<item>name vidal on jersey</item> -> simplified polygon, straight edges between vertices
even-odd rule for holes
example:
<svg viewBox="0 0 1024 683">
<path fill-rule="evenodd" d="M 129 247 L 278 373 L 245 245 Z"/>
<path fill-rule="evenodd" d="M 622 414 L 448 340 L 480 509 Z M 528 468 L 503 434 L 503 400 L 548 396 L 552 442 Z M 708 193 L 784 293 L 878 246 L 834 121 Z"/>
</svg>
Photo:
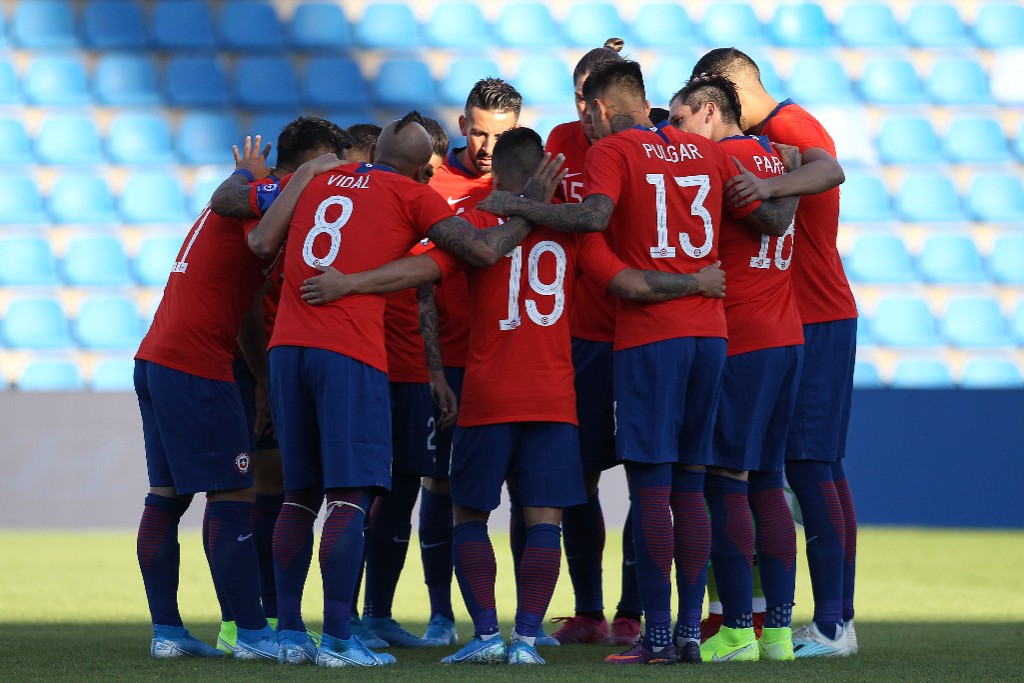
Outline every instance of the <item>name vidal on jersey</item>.
<svg viewBox="0 0 1024 683">
<path fill-rule="evenodd" d="M 648 158 L 654 157 L 671 162 L 677 162 L 697 159 L 698 158 L 703 159 L 696 145 L 679 143 L 678 147 L 658 144 L 642 143 L 642 146 Z"/>
<path fill-rule="evenodd" d="M 332 185 L 341 188 L 363 189 L 368 188 L 371 178 L 370 174 L 358 176 L 345 175 L 339 176 L 333 175 L 328 178 L 328 185 Z"/>
</svg>

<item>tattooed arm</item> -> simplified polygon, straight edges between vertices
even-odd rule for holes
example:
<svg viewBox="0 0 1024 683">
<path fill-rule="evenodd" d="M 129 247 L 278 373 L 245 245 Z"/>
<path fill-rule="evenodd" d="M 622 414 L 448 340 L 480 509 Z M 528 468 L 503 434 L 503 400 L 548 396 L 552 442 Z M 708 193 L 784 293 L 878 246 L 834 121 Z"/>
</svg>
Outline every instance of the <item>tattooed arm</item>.
<svg viewBox="0 0 1024 683">
<path fill-rule="evenodd" d="M 525 219 L 516 217 L 506 220 L 503 224 L 485 229 L 478 229 L 461 217 L 454 216 L 436 223 L 427 232 L 427 236 L 440 248 L 456 256 L 473 266 L 484 267 L 492 265 L 514 249 L 531 232 L 533 225 Z"/>
<path fill-rule="evenodd" d="M 416 294 L 419 311 L 419 330 L 424 342 L 427 369 L 432 396 L 435 403 L 441 411 L 438 427 L 445 428 L 451 426 L 457 417 L 457 400 L 444 375 L 439 335 L 439 322 L 432 284 L 424 284 L 417 287 Z"/>
<path fill-rule="evenodd" d="M 703 268 L 695 274 L 681 274 L 628 268 L 619 272 L 610 282 L 607 289 L 609 293 L 624 299 L 637 302 L 660 302 L 687 296 L 698 295 L 710 298 L 723 298 L 725 294 L 725 274 L 720 268 L 720 262 Z"/>
<path fill-rule="evenodd" d="M 793 223 L 799 200 L 799 196 L 791 196 L 762 201 L 759 207 L 742 219 L 745 224 L 764 234 L 775 236 L 783 236 Z"/>
<path fill-rule="evenodd" d="M 231 173 L 214 192 L 210 202 L 212 210 L 219 215 L 244 218 L 254 218 L 258 217 L 249 204 L 250 188 L 248 179 L 240 174 Z M 250 136 L 246 137 L 243 153 L 239 153 L 237 145 L 232 148 L 237 170 L 249 171 L 256 180 L 268 177 L 271 171 L 266 165 L 266 160 L 271 148 L 270 143 L 261 151 L 261 136 L 257 135 L 254 145 Z"/>
<path fill-rule="evenodd" d="M 614 202 L 607 195 L 590 195 L 582 203 L 554 205 L 535 201 L 506 192 L 494 191 L 477 207 L 498 216 L 520 216 L 536 224 L 542 224 L 561 231 L 582 233 L 603 231 L 607 226 L 614 209 Z"/>
</svg>

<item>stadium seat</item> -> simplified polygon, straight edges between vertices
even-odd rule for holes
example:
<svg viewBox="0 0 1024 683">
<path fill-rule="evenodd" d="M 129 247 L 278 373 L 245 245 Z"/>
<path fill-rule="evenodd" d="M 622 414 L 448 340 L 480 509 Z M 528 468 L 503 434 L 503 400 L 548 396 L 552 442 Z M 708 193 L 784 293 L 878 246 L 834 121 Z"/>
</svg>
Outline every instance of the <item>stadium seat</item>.
<svg viewBox="0 0 1024 683">
<path fill-rule="evenodd" d="M 210 3 L 200 0 L 158 0 L 153 9 L 151 17 L 151 35 L 155 48 L 169 50 L 181 50 L 212 49 L 216 47 L 216 40 Z"/>
<path fill-rule="evenodd" d="M 9 303 L 3 319 L 3 341 L 6 346 L 13 349 L 62 349 L 72 346 L 72 341 L 65 316 L 57 299 L 46 297 L 17 298 Z"/>
<path fill-rule="evenodd" d="M 148 55 L 104 54 L 97 61 L 94 77 L 94 90 L 99 103 L 114 106 L 156 105 L 162 103 L 157 81 L 156 68 L 152 58 Z"/>
<path fill-rule="evenodd" d="M 25 235 L 0 236 L 0 286 L 39 285 L 54 285 L 58 283 L 57 277 L 56 262 L 49 241 L 41 237 Z"/>
<path fill-rule="evenodd" d="M 164 96 L 167 104 L 172 106 L 193 107 L 222 107 L 230 104 L 230 95 L 226 75 L 220 60 L 212 57 L 190 56 L 175 56 L 168 60 L 166 67 Z"/>
<path fill-rule="evenodd" d="M 714 46 L 733 45 L 738 47 L 763 45 L 768 42 L 761 25 L 752 7 L 746 3 L 722 2 L 707 5 L 700 27 L 705 44 Z"/>
<path fill-rule="evenodd" d="M 409 5 L 395 2 L 367 3 L 363 16 L 355 27 L 354 36 L 359 46 L 364 48 L 415 49 L 420 46 L 419 24 Z"/>
<path fill-rule="evenodd" d="M 166 282 L 172 267 L 182 246 L 182 235 L 160 235 L 145 237 L 140 245 L 132 266 L 135 277 L 139 284 L 145 286 L 162 287 Z"/>
<path fill-rule="evenodd" d="M 102 176 L 95 174 L 76 174 L 63 174 L 57 178 L 51 189 L 48 201 L 48 206 L 54 221 L 60 224 L 111 225 L 120 221 L 112 193 Z"/>
<path fill-rule="evenodd" d="M 777 5 L 769 25 L 769 32 L 774 42 L 781 47 L 803 48 L 826 47 L 835 43 L 830 25 L 820 4 L 816 2 L 801 2 Z"/>
<path fill-rule="evenodd" d="M 367 85 L 357 63 L 348 57 L 318 56 L 308 60 L 302 92 L 303 100 L 307 105 L 315 107 L 353 107 L 364 108 L 370 106 L 370 97 Z"/>
<path fill-rule="evenodd" d="M 13 165 L 30 164 L 34 162 L 34 157 L 32 153 L 29 137 L 21 118 L 14 116 L 2 116 L 0 120 L 0 164 Z"/>
<path fill-rule="evenodd" d="M 232 164 L 232 145 L 241 145 L 243 140 L 235 117 L 229 113 L 193 111 L 185 114 L 181 119 L 176 137 L 178 152 L 183 163 L 195 165 L 204 164 Z M 251 131 L 263 135 L 265 142 L 277 143 L 277 131 Z"/>
<path fill-rule="evenodd" d="M 693 44 L 696 37 L 695 28 L 686 10 L 680 3 L 652 2 L 641 5 L 638 9 L 631 26 L 631 33 L 635 43 L 641 47 L 657 48 Z"/>
<path fill-rule="evenodd" d="M 1022 118 L 1015 132 L 1013 148 L 1019 160 L 1024 161 L 1024 118 Z"/>
<path fill-rule="evenodd" d="M 126 181 L 120 197 L 120 214 L 127 223 L 184 223 L 190 219 L 185 209 L 186 205 L 184 192 L 178 177 L 169 173 L 153 172 L 144 172 L 131 175 Z"/>
<path fill-rule="evenodd" d="M 887 57 L 877 57 L 866 60 L 861 76 L 859 86 L 862 97 L 870 104 L 889 105 L 922 103 L 923 99 L 923 90 L 913 65 L 907 59 Z"/>
<path fill-rule="evenodd" d="M 615 4 L 604 2 L 587 2 L 571 6 L 561 26 L 562 35 L 569 46 L 591 49 L 602 46 L 609 37 L 620 37 L 630 42 L 626 27 Z"/>
<path fill-rule="evenodd" d="M 8 104 L 19 103 L 21 100 L 21 90 L 18 77 L 13 64 L 9 59 L 0 58 L 0 104 Z M 0 45 L 2 45 L 2 40 L 0 40 Z"/>
<path fill-rule="evenodd" d="M 279 111 L 259 112 L 252 117 L 246 130 L 239 134 L 239 141 L 247 135 L 254 135 L 258 134 L 262 136 L 264 146 L 268 143 L 274 144 L 266 162 L 269 169 L 276 165 L 277 153 L 277 143 L 280 133 L 285 126 L 297 118 L 299 114 L 293 112 Z M 200 207 L 208 200 L 213 191 L 224 179 L 223 174 L 218 173 L 212 177 L 201 180 L 197 180 L 193 192 L 204 192 L 206 198 Z M 326 119 L 340 126 L 338 122 L 328 116 Z M 225 160 L 222 153 L 219 160 L 222 164 Z"/>
<path fill-rule="evenodd" d="M 104 161 L 101 151 L 101 141 L 95 122 L 91 116 L 75 114 L 53 114 L 44 120 L 35 140 L 37 158 L 41 163 L 59 165 L 88 164 L 98 164 Z"/>
<path fill-rule="evenodd" d="M 853 377 L 854 387 L 860 389 L 868 389 L 881 388 L 883 383 L 876 365 L 872 363 L 858 360 L 855 364 Z"/>
<path fill-rule="evenodd" d="M 1002 163 L 1010 160 L 1010 149 L 1000 123 L 995 119 L 985 116 L 964 115 L 955 117 L 950 121 L 944 140 L 944 149 L 949 160 L 955 163 Z"/>
<path fill-rule="evenodd" d="M 1017 364 L 1010 360 L 1004 359 L 972 359 L 966 363 L 959 384 L 962 388 L 977 389 L 1013 389 L 1022 387 L 1021 373 Z"/>
<path fill-rule="evenodd" d="M 1018 47 L 1024 45 L 1024 7 L 1018 4 L 1003 2 L 985 2 L 979 9 L 973 27 L 973 33 L 976 41 L 980 46 L 992 49 Z"/>
<path fill-rule="evenodd" d="M 304 2 L 296 8 L 287 29 L 288 45 L 294 49 L 313 51 L 313 50 L 349 50 L 352 45 L 352 33 L 349 23 L 341 6 L 332 2 Z"/>
<path fill-rule="evenodd" d="M 1010 322 L 1011 331 L 1016 342 L 1019 346 L 1024 344 L 1024 298 L 1019 299 Z"/>
<path fill-rule="evenodd" d="M 66 283 L 73 286 L 121 286 L 131 284 L 132 280 L 128 260 L 121 242 L 117 237 L 93 235 L 73 238 L 69 243 L 60 267 Z"/>
<path fill-rule="evenodd" d="M 994 62 L 989 71 L 991 92 L 994 98 L 998 103 L 1006 105 L 1024 105 L 1024 79 L 1020 79 L 1020 74 L 1024 72 L 1024 49 L 1017 48 L 997 51 Z"/>
<path fill-rule="evenodd" d="M 827 57 L 809 59 L 800 59 L 795 62 L 787 82 L 788 91 L 793 98 L 802 103 L 811 104 L 847 104 L 857 99 L 842 63 L 836 59 Z"/>
<path fill-rule="evenodd" d="M 0 225 L 34 225 L 41 224 L 47 221 L 47 217 L 43 210 L 43 200 L 33 178 L 22 175 L 13 175 L 0 185 L 0 205 L 3 209 L 0 213 Z"/>
<path fill-rule="evenodd" d="M 902 239 L 896 235 L 867 233 L 858 237 L 851 250 L 844 261 L 847 274 L 853 281 L 865 283 L 904 283 L 916 281 L 911 257 Z"/>
<path fill-rule="evenodd" d="M 988 269 L 995 281 L 1002 284 L 1017 285 L 1024 285 L 1024 234 L 1006 233 L 996 239 L 988 260 Z"/>
<path fill-rule="evenodd" d="M 564 61 L 558 57 L 529 56 L 520 60 L 513 84 L 523 97 L 523 101 L 532 104 L 540 105 L 568 103 L 572 77 Z"/>
<path fill-rule="evenodd" d="M 382 63 L 376 78 L 372 85 L 374 99 L 379 106 L 388 107 L 401 107 L 430 108 L 436 104 L 437 97 L 434 82 L 427 65 L 423 61 L 402 59 L 403 60 L 389 60 Z"/>
<path fill-rule="evenodd" d="M 109 129 L 107 137 L 107 150 L 111 160 L 120 165 L 163 165 L 175 161 L 172 145 L 170 128 L 165 118 L 159 113 L 122 112 L 115 117 Z"/>
<path fill-rule="evenodd" d="M 78 391 L 84 388 L 81 372 L 77 364 L 68 360 L 41 359 L 32 361 L 26 364 L 16 382 L 16 386 L 19 391 Z"/>
<path fill-rule="evenodd" d="M 846 173 L 846 180 L 841 189 L 840 220 L 844 222 L 884 222 L 893 220 L 894 216 L 891 200 L 881 177 L 873 173 L 851 170 Z"/>
<path fill-rule="evenodd" d="M 240 59 L 236 64 L 234 79 L 234 98 L 239 105 L 244 107 L 268 109 L 273 108 L 297 108 L 300 102 L 298 84 L 290 59 L 285 57 L 263 56 L 248 56 Z"/>
<path fill-rule="evenodd" d="M 91 390 L 99 392 L 134 392 L 134 373 L 135 363 L 133 358 L 106 358 L 101 360 L 95 365 L 89 384 Z"/>
<path fill-rule="evenodd" d="M 504 6 L 494 26 L 495 34 L 499 43 L 505 47 L 526 48 L 542 48 L 559 46 L 561 41 L 555 21 L 547 5 L 536 2 L 520 2 Z"/>
<path fill-rule="evenodd" d="M 910 43 L 918 47 L 934 48 L 967 47 L 971 42 L 965 26 L 955 5 L 943 2 L 920 2 L 912 5 L 905 25 L 905 31 Z"/>
<path fill-rule="evenodd" d="M 1011 342 L 1004 317 L 998 302 L 993 298 L 982 296 L 958 296 L 951 299 L 948 304 L 942 326 L 945 338 L 952 344 L 959 347 L 980 347 L 1009 346 Z"/>
<path fill-rule="evenodd" d="M 80 347 L 90 350 L 136 349 L 141 341 L 144 333 L 142 322 L 135 304 L 130 298 L 119 296 L 95 296 L 84 299 L 72 326 L 74 335 Z"/>
<path fill-rule="evenodd" d="M 991 102 L 988 77 L 981 65 L 973 59 L 960 57 L 945 57 L 936 59 L 926 82 L 926 89 L 929 96 L 936 104 L 949 105 L 983 105 Z"/>
<path fill-rule="evenodd" d="M 689 81 L 695 60 L 688 55 L 669 54 L 659 58 L 652 75 L 645 74 L 647 95 L 650 100 L 658 103 L 662 106 L 667 105 L 669 99 Z"/>
<path fill-rule="evenodd" d="M 859 48 L 903 46 L 904 39 L 889 3 L 869 1 L 852 3 L 846 6 L 836 27 L 837 36 L 846 46 Z"/>
<path fill-rule="evenodd" d="M 188 202 L 188 211 L 193 216 L 197 216 L 204 211 L 211 200 L 213 192 L 217 189 L 224 179 L 224 174 L 210 175 L 194 181 L 192 189 Z M 269 128 L 263 128 L 254 126 L 252 130 L 269 130 Z M 273 164 L 268 160 L 268 167 L 272 168 Z M 273 157 L 276 152 L 272 150 L 271 157 Z"/>
<path fill-rule="evenodd" d="M 23 86 L 26 98 L 30 104 L 41 105 L 70 105 L 85 104 L 90 101 L 85 68 L 82 62 L 76 57 L 56 54 L 39 54 L 32 59 L 25 74 Z"/>
<path fill-rule="evenodd" d="M 893 388 L 928 389 L 946 389 L 954 387 L 949 367 L 941 360 L 928 358 L 907 358 L 902 360 L 896 365 L 892 379 L 890 383 Z"/>
<path fill-rule="evenodd" d="M 917 296 L 889 295 L 880 299 L 871 323 L 873 336 L 882 345 L 894 347 L 932 347 L 941 343 L 936 323 L 925 299 Z"/>
<path fill-rule="evenodd" d="M 943 173 L 932 170 L 905 174 L 896 198 L 897 209 L 905 220 L 913 222 L 945 222 L 966 220 L 966 215 L 961 206 L 961 202 L 951 178 Z"/>
<path fill-rule="evenodd" d="M 264 0 L 233 0 L 222 5 L 218 25 L 220 47 L 231 50 L 276 51 L 281 50 L 285 47 L 284 30 L 273 6 Z"/>
<path fill-rule="evenodd" d="M 144 48 L 148 45 L 141 6 L 133 0 L 94 0 L 84 5 L 82 24 L 83 40 L 88 47 L 98 50 L 133 49 Z"/>
<path fill-rule="evenodd" d="M 424 26 L 424 36 L 427 44 L 433 47 L 449 49 L 462 49 L 489 48 L 493 43 L 489 24 L 477 3 L 459 1 L 441 3 L 435 6 L 431 15 Z"/>
<path fill-rule="evenodd" d="M 78 42 L 75 30 L 74 4 L 62 0 L 34 0 L 14 3 L 14 9 L 11 25 L 11 34 L 19 47 L 27 49 L 56 49 L 77 47 Z"/>
<path fill-rule="evenodd" d="M 966 198 L 968 208 L 977 220 L 993 222 L 1024 222 L 1024 189 L 1018 176 L 1012 173 L 978 173 L 971 179 Z"/>
<path fill-rule="evenodd" d="M 491 60 L 472 57 L 454 59 L 450 64 L 447 76 L 438 83 L 441 103 L 445 105 L 464 107 L 469 92 L 478 80 L 488 77 L 499 77 L 501 73 L 496 63 Z"/>
<path fill-rule="evenodd" d="M 876 144 L 880 161 L 889 164 L 923 164 L 940 163 L 944 161 L 940 141 L 929 119 L 924 116 L 892 114 L 883 120 Z M 844 194 L 847 188 L 843 186 Z"/>
<path fill-rule="evenodd" d="M 377 118 L 377 114 L 372 110 L 364 108 L 345 108 L 326 112 L 324 117 L 343 128 L 347 128 L 352 125 L 359 123 L 376 122 Z"/>
<path fill-rule="evenodd" d="M 975 283 L 987 281 L 987 276 L 982 267 L 982 260 L 974 241 L 970 236 L 963 234 L 935 234 L 928 238 L 918 256 L 917 267 L 925 281 L 934 284 L 961 283 Z"/>
</svg>

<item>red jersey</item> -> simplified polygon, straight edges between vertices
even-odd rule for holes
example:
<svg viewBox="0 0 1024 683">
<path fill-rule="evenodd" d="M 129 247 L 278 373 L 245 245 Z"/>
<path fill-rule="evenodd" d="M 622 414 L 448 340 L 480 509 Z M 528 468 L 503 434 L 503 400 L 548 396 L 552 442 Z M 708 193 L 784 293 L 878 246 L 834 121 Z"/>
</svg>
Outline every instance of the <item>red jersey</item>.
<svg viewBox="0 0 1024 683">
<path fill-rule="evenodd" d="M 268 277 L 271 283 L 270 289 L 265 293 L 262 303 L 262 307 L 264 318 L 265 336 L 268 343 L 272 336 L 283 286 L 283 266 L 282 259 L 279 257 L 277 263 Z"/>
<path fill-rule="evenodd" d="M 571 329 L 573 337 L 592 341 L 610 343 L 614 341 L 616 306 L 616 298 L 597 288 L 593 280 L 584 277 L 577 283 L 576 302 L 571 313 Z M 556 155 L 560 153 L 566 158 L 563 167 L 567 172 L 556 195 L 563 203 L 580 203 L 583 199 L 583 169 L 586 156 L 591 144 L 584 134 L 582 124 L 578 121 L 557 125 L 549 135 L 546 145 L 546 151 Z"/>
<path fill-rule="evenodd" d="M 315 265 L 331 265 L 343 272 L 357 272 L 378 267 L 404 256 L 415 243 L 423 238 L 431 226 L 453 215 L 446 203 L 427 187 L 384 166 L 354 163 L 341 165 L 314 178 L 301 194 L 291 220 L 284 255 L 285 286 L 281 298 L 271 346 L 297 346 L 323 349 L 343 354 L 387 373 L 387 362 L 384 344 L 384 297 L 377 295 L 352 295 L 324 305 L 312 306 L 301 299 L 299 287 L 304 280 L 318 274 Z"/>
<path fill-rule="evenodd" d="M 426 366 L 426 358 L 423 339 L 419 332 L 419 307 L 415 287 L 396 292 L 385 294 L 385 305 L 384 320 L 389 382 L 401 382 L 424 383 L 429 381 Z M 412 256 L 424 253 L 432 248 L 432 244 L 420 242 L 407 255 Z"/>
<path fill-rule="evenodd" d="M 821 194 L 801 196 L 794 225 L 800 241 L 800 257 L 793 266 L 793 281 L 803 324 L 808 324 L 854 318 L 858 315 L 855 301 L 845 273 L 836 243 L 838 232 L 840 191 L 837 187 Z M 761 133 L 774 141 L 798 147 L 802 152 L 813 147 L 822 148 L 834 156 L 836 152 L 833 140 L 818 121 L 805 110 L 787 99 L 779 105 L 762 124 Z"/>
<path fill-rule="evenodd" d="M 794 226 L 790 226 L 782 238 L 765 235 L 729 216 L 723 216 L 719 247 L 719 257 L 727 274 L 728 295 L 724 301 L 728 330 L 728 356 L 757 350 L 803 343 L 803 331 L 791 277 L 794 252 Z M 765 178 L 786 173 L 783 164 L 765 136 L 736 136 L 721 140 L 720 144 L 727 154 L 740 160 L 743 166 L 759 177 Z"/>
<path fill-rule="evenodd" d="M 616 204 L 608 228 L 615 253 L 632 268 L 691 274 L 717 261 L 722 208 L 722 189 L 725 181 L 736 174 L 735 166 L 718 144 L 698 135 L 682 132 L 663 124 L 651 129 L 639 125 L 595 142 L 588 153 L 584 170 L 584 184 L 587 195 L 606 195 Z M 723 300 L 694 296 L 659 303 L 641 304 L 620 300 L 616 322 L 615 349 L 624 349 L 679 337 L 727 337 Z M 734 213 L 738 217 L 757 209 L 756 202 Z"/>
<path fill-rule="evenodd" d="M 578 273 L 583 272 L 605 286 L 624 266 L 599 235 L 570 234 L 539 226 L 514 250 L 492 267 L 468 270 L 471 317 L 469 352 L 458 424 L 463 426 L 532 421 L 577 423 L 569 319 Z M 479 229 L 497 225 L 504 220 L 475 209 L 462 215 Z M 446 275 L 465 265 L 457 259 L 433 249 L 431 254 Z"/>
</svg>

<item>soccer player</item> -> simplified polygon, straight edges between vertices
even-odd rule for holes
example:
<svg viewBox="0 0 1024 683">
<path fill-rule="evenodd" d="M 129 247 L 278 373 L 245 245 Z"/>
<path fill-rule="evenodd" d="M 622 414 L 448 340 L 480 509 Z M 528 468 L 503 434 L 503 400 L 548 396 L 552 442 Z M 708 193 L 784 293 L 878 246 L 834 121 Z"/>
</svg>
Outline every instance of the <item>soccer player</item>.
<svg viewBox="0 0 1024 683">
<path fill-rule="evenodd" d="M 836 245 L 839 209 L 839 185 L 845 180 L 830 136 L 813 116 L 790 100 L 779 103 L 764 90 L 755 61 L 735 48 L 719 48 L 708 53 L 694 66 L 694 73 L 722 73 L 736 84 L 742 107 L 741 127 L 752 133 L 766 135 L 770 140 L 799 147 L 804 163 L 798 171 L 761 180 L 746 173 L 729 196 L 756 198 L 802 194 L 795 225 L 802 255 L 793 263 L 793 283 L 804 329 L 805 345 L 804 367 L 786 453 L 786 477 L 797 498 L 804 518 L 808 562 L 814 597 L 814 622 L 794 632 L 794 650 L 797 657 L 847 655 L 857 652 L 853 605 L 856 551 L 856 518 L 851 493 L 842 467 L 851 405 L 856 343 L 857 308 Z"/>
<path fill-rule="evenodd" d="M 709 463 L 713 422 L 726 351 L 724 311 L 721 302 L 694 297 L 645 306 L 621 302 L 617 311 L 614 362 L 617 458 L 625 462 L 631 494 L 638 580 L 646 624 L 644 639 L 621 655 L 611 655 L 606 662 L 618 664 L 668 664 L 677 661 L 676 644 L 682 661 L 699 661 L 699 625 L 710 544 L 710 530 L 703 498 L 704 465 Z M 692 273 L 715 261 L 724 185 L 735 173 L 733 163 L 717 145 L 700 136 L 679 132 L 665 124 L 652 128 L 639 64 L 622 60 L 594 68 L 582 89 L 597 141 L 588 152 L 584 169 L 585 200 L 579 204 L 545 205 L 504 192 L 494 192 L 479 207 L 498 215 L 519 215 L 548 226 L 571 232 L 607 230 L 616 253 L 631 267 L 673 273 Z M 779 206 L 764 202 L 734 212 L 754 224 L 781 224 L 785 218 Z M 671 565 L 675 558 L 682 603 L 674 637 L 671 622 Z"/>
<path fill-rule="evenodd" d="M 711 560 L 723 611 L 723 627 L 700 646 L 702 660 L 714 662 L 793 658 L 791 620 L 796 574 L 795 526 L 783 492 L 785 441 L 794 408 L 802 360 L 803 334 L 790 275 L 793 261 L 793 227 L 761 233 L 724 216 L 718 254 L 730 277 L 729 296 L 724 303 L 729 336 L 712 452 L 713 462 L 704 482 L 712 529 Z M 719 143 L 738 164 L 764 179 L 787 171 L 765 136 L 745 136 L 739 126 L 740 106 L 734 85 L 722 75 L 701 75 L 685 86 L 671 98 L 671 124 L 680 130 L 699 134 Z M 756 524 L 758 563 L 767 602 L 767 621 L 759 639 L 755 638 L 753 623 L 753 573 L 755 533 L 751 510 Z M 798 197 L 789 197 L 795 214 Z"/>
<path fill-rule="evenodd" d="M 352 163 L 367 163 L 371 161 L 371 149 L 375 145 L 382 130 L 381 126 L 371 123 L 357 123 L 348 127 L 346 131 L 353 139 L 354 144 L 347 154 L 347 159 Z"/>
</svg>

